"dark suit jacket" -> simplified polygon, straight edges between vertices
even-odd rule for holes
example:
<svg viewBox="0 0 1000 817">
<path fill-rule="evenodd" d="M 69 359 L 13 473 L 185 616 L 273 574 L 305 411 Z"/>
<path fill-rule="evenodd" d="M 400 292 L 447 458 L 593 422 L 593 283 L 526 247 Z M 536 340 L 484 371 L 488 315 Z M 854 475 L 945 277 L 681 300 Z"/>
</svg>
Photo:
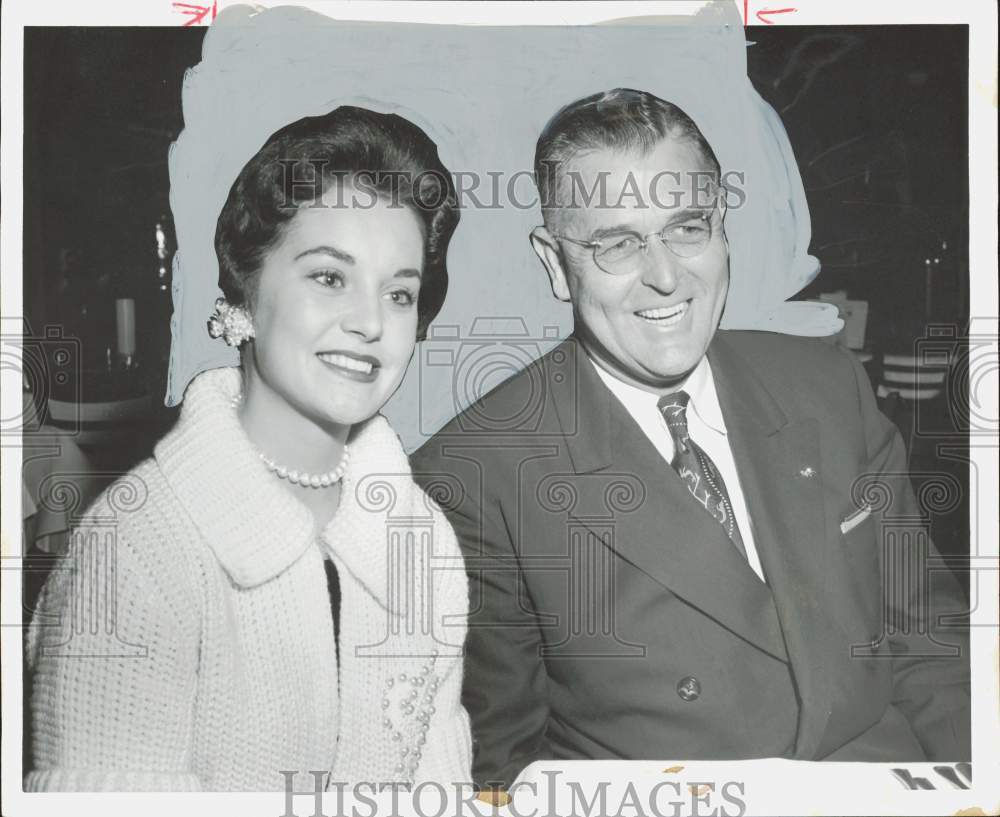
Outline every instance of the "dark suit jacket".
<svg viewBox="0 0 1000 817">
<path fill-rule="evenodd" d="M 970 752 L 968 631 L 937 625 L 940 614 L 965 610 L 960 589 L 948 569 L 927 569 L 927 556 L 936 557 L 906 473 L 905 450 L 896 428 L 878 411 L 866 374 L 849 354 L 819 341 L 758 332 L 718 332 L 708 354 L 767 581 L 761 581 L 596 374 L 579 344 L 569 339 L 453 420 L 413 456 L 415 476 L 444 506 L 462 545 L 472 585 L 464 699 L 473 721 L 477 782 L 509 784 L 526 764 L 542 758 L 727 759 L 779 756 L 800 759 L 899 761 L 968 759 Z M 870 503 L 873 512 L 845 533 L 840 523 Z"/>
</svg>

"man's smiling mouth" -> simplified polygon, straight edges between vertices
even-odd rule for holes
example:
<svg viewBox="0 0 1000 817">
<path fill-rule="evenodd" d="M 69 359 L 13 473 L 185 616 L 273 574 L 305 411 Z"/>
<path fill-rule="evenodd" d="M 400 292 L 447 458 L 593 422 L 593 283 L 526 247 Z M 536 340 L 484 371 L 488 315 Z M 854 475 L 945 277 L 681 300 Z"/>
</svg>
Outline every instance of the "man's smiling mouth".
<svg viewBox="0 0 1000 817">
<path fill-rule="evenodd" d="M 634 313 L 639 317 L 648 323 L 658 326 L 668 326 L 677 323 L 682 320 L 687 313 L 690 307 L 690 299 L 674 306 L 640 310 Z"/>
</svg>

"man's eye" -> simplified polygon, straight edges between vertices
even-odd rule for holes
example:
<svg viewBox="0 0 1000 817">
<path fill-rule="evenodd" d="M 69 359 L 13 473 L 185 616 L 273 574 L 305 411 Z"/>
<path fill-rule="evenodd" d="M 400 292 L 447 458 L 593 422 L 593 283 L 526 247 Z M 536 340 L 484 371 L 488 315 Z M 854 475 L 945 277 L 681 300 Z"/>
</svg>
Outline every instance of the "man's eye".
<svg viewBox="0 0 1000 817">
<path fill-rule="evenodd" d="M 395 303 L 401 306 L 412 306 L 416 301 L 416 296 L 410 291 L 406 289 L 399 289 L 388 292 L 388 297 Z"/>
<path fill-rule="evenodd" d="M 638 236 L 632 235 L 613 236 L 603 240 L 598 251 L 598 256 L 603 260 L 613 261 L 617 258 L 622 258 L 627 257 L 638 250 L 640 247 L 641 241 Z"/>
<path fill-rule="evenodd" d="M 344 282 L 344 277 L 340 272 L 333 270 L 321 270 L 312 274 L 310 277 L 322 285 L 331 288 L 342 286 Z"/>
<path fill-rule="evenodd" d="M 710 235 L 711 231 L 709 222 L 705 219 L 695 219 L 689 221 L 674 225 L 669 226 L 665 231 L 664 235 L 667 240 L 685 243 L 690 243 L 703 240 Z"/>
</svg>

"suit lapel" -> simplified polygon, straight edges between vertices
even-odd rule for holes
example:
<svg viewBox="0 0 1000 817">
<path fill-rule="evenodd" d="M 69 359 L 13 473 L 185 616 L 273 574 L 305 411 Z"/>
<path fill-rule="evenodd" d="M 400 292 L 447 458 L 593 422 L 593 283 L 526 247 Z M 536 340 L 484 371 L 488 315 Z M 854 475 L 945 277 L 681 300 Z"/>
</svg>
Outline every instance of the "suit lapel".
<svg viewBox="0 0 1000 817">
<path fill-rule="evenodd" d="M 564 375 L 575 378 L 576 388 L 568 391 L 576 398 L 576 406 L 556 405 L 575 472 L 582 475 L 603 471 L 635 477 L 646 491 L 644 499 L 637 509 L 616 517 L 614 549 L 621 557 L 737 635 L 780 659 L 785 659 L 785 647 L 770 590 L 762 583 L 726 536 L 721 526 L 697 504 L 673 469 L 661 457 L 628 412 L 602 382 L 581 347 L 571 341 L 564 345 Z"/>
<path fill-rule="evenodd" d="M 812 758 L 817 751 L 829 714 L 830 693 L 824 659 L 837 643 L 829 621 L 829 611 L 822 608 L 829 573 L 826 564 L 825 517 L 821 478 L 822 469 L 818 422 L 812 418 L 786 418 L 780 407 L 720 332 L 709 351 L 709 358 L 743 492 L 753 521 L 755 543 L 770 586 L 801 701 L 795 757 Z"/>
<path fill-rule="evenodd" d="M 575 337 L 571 336 L 545 358 L 547 382 L 566 382 L 570 386 L 561 392 L 551 388 L 552 402 L 575 473 L 586 474 L 602 470 L 614 464 L 614 444 L 613 435 L 615 427 L 611 413 L 611 402 L 615 399 L 601 381 L 582 346 Z"/>
</svg>

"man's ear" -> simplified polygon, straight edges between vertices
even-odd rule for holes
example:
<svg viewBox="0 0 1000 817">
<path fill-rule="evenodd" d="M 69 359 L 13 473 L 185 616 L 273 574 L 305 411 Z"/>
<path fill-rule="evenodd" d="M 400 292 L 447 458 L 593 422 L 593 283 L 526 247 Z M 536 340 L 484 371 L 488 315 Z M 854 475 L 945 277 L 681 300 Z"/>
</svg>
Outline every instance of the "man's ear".
<svg viewBox="0 0 1000 817">
<path fill-rule="evenodd" d="M 556 239 L 552 235 L 545 226 L 538 226 L 531 231 L 530 240 L 533 249 L 545 268 L 550 280 L 550 284 L 554 295 L 559 301 L 570 302 L 570 293 L 560 252 Z"/>
<path fill-rule="evenodd" d="M 719 198 L 717 206 L 720 208 L 720 212 L 721 220 L 724 222 L 726 215 L 728 211 L 728 201 L 725 195 L 723 195 Z"/>
<path fill-rule="evenodd" d="M 728 252 L 729 248 L 728 237 L 725 230 L 725 220 L 728 209 L 728 202 L 725 195 L 722 195 L 717 204 L 720 210 L 720 229 L 724 243 Z"/>
</svg>

